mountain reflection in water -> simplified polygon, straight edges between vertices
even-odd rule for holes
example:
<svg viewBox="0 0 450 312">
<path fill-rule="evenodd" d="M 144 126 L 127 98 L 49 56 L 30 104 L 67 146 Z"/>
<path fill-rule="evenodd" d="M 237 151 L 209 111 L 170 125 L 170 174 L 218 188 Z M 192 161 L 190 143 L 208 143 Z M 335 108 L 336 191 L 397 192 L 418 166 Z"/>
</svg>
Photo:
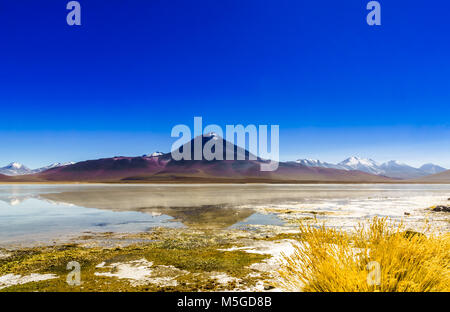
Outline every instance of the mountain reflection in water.
<svg viewBox="0 0 450 312">
<path fill-rule="evenodd" d="M 212 185 L 188 184 L 179 185 L 105 184 L 91 184 L 15 185 L 0 185 L 0 248 L 2 243 L 21 240 L 56 239 L 68 234 L 75 236 L 89 231 L 100 232 L 138 232 L 161 226 L 168 227 L 187 227 L 197 229 L 220 229 L 239 227 L 247 225 L 284 225 L 292 228 L 291 219 L 316 217 L 321 222 L 326 222 L 328 226 L 351 228 L 363 219 L 378 216 L 402 219 L 412 228 L 416 228 L 424 220 L 427 207 L 447 202 L 450 192 L 450 185 L 384 185 L 380 184 L 326 185 L 278 185 L 256 184 L 247 185 L 219 184 Z M 426 218 L 433 218 L 433 224 L 448 227 L 447 218 L 438 214 L 429 216 Z"/>
</svg>

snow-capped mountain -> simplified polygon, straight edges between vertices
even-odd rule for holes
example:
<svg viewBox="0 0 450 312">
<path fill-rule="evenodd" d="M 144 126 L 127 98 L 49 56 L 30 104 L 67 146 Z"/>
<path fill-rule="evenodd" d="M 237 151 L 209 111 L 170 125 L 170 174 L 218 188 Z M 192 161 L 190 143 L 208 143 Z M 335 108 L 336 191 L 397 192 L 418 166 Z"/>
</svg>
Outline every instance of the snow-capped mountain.
<svg viewBox="0 0 450 312">
<path fill-rule="evenodd" d="M 311 167 L 315 167 L 330 168 L 348 170 L 357 170 L 377 175 L 386 176 L 386 177 L 402 179 L 413 179 L 445 171 L 445 168 L 432 164 L 426 164 L 419 168 L 413 167 L 395 160 L 389 161 L 381 164 L 371 159 L 366 159 L 353 156 L 337 164 L 335 164 L 319 161 L 321 160 L 300 159 L 295 162 Z"/>
<path fill-rule="evenodd" d="M 43 172 L 44 171 L 50 169 L 64 166 L 74 164 L 74 162 L 62 163 L 54 163 L 50 165 L 43 167 L 35 169 L 30 169 L 22 164 L 17 162 L 14 162 L 4 167 L 0 168 L 0 174 L 10 176 L 25 175 Z"/>
<path fill-rule="evenodd" d="M 57 162 L 59 163 L 54 163 L 50 165 L 43 167 L 32 170 L 34 174 L 35 173 L 38 173 L 51 169 L 65 166 L 75 164 L 75 162 L 71 162 L 61 163 Z"/>
<path fill-rule="evenodd" d="M 300 159 L 295 162 L 309 167 L 334 168 L 332 169 L 345 169 L 343 170 L 347 169 L 343 167 L 342 166 L 325 162 L 323 162 L 319 160 L 311 159 Z"/>
<path fill-rule="evenodd" d="M 379 164 L 375 161 L 371 159 L 366 159 L 353 156 L 348 158 L 342 162 L 338 163 L 338 165 L 347 169 L 348 170 L 357 170 L 369 173 L 378 175 L 383 174 L 383 170 L 381 169 L 380 168 L 380 164 Z"/>
<path fill-rule="evenodd" d="M 20 175 L 29 174 L 33 173 L 31 169 L 28 168 L 22 164 L 17 162 L 13 162 L 8 165 L 4 167 L 0 168 L 0 174 L 11 176 Z"/>
<path fill-rule="evenodd" d="M 427 163 L 429 164 L 425 164 L 419 168 L 420 170 L 429 174 L 435 174 L 443 172 L 448 170 L 440 166 L 432 164 L 433 163 Z"/>
<path fill-rule="evenodd" d="M 397 161 L 392 160 L 382 164 L 380 167 L 383 172 L 382 174 L 386 176 L 404 179 L 409 179 L 423 177 L 429 174 L 419 169 Z"/>
<path fill-rule="evenodd" d="M 150 154 L 146 154 L 142 156 L 144 157 L 158 157 L 163 155 L 164 153 L 157 151 Z"/>
<path fill-rule="evenodd" d="M 338 169 L 345 170 L 357 170 L 369 173 L 378 175 L 382 173 L 382 171 L 379 164 L 373 160 L 369 159 L 365 159 L 353 156 L 348 158 L 341 162 L 337 164 L 327 163 L 329 162 L 323 162 L 319 160 L 307 159 L 300 159 L 295 162 L 311 167 L 317 167 Z"/>
</svg>

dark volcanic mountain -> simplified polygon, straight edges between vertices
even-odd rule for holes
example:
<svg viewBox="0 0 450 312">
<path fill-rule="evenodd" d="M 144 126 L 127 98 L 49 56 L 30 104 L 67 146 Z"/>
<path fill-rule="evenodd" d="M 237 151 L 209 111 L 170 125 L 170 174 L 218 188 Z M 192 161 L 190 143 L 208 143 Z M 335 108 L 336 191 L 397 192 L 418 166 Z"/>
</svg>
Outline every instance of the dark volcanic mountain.
<svg viewBox="0 0 450 312">
<path fill-rule="evenodd" d="M 261 171 L 260 166 L 267 162 L 252 155 L 246 150 L 226 141 L 222 140 L 223 159 L 226 159 L 227 152 L 233 156 L 235 160 L 208 160 L 204 159 L 198 160 L 174 160 L 171 153 L 137 157 L 117 157 L 85 161 L 61 167 L 53 168 L 40 173 L 25 176 L 9 177 L 8 180 L 30 182 L 35 181 L 72 182 L 185 182 L 301 182 L 389 182 L 394 180 L 355 170 L 343 170 L 328 168 L 309 167 L 302 164 L 280 162 L 277 171 Z M 214 140 L 221 139 L 213 134 L 197 138 L 203 147 L 209 143 L 209 147 L 213 146 Z M 191 159 L 194 159 L 194 139 L 179 148 L 180 153 L 191 147 Z M 245 160 L 236 160 L 243 157 Z M 6 181 L 1 176 L 0 180 Z M 211 152 L 215 152 L 214 147 Z"/>
</svg>

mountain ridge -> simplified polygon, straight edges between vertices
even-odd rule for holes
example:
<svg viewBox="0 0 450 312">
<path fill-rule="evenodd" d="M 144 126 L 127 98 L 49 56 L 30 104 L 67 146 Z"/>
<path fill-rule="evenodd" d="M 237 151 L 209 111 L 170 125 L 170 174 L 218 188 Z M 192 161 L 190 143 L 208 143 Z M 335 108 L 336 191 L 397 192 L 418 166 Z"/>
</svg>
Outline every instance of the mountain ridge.
<svg viewBox="0 0 450 312">
<path fill-rule="evenodd" d="M 379 163 L 371 159 L 360 158 L 355 156 L 352 156 L 339 163 L 335 164 L 319 161 L 321 160 L 304 159 L 300 159 L 296 161 L 298 163 L 312 166 L 317 165 L 318 167 L 329 168 L 336 168 L 344 170 L 357 170 L 377 175 L 398 179 L 414 179 L 424 177 L 428 175 L 444 172 L 446 169 L 440 166 L 431 163 L 425 164 L 419 168 L 413 167 L 395 160 L 388 161 L 383 163 Z"/>
<path fill-rule="evenodd" d="M 295 163 L 280 162 L 277 171 L 261 171 L 261 166 L 269 162 L 253 155 L 247 150 L 223 140 L 223 159 L 227 153 L 233 155 L 235 160 L 209 160 L 204 159 L 198 160 L 174 160 L 171 153 L 146 155 L 135 157 L 118 156 L 93 160 L 88 160 L 69 165 L 56 167 L 37 173 L 12 177 L 8 177 L 7 181 L 25 182 L 29 181 L 50 182 L 174 182 L 188 183 L 192 182 L 245 183 L 274 182 L 286 183 L 291 182 L 295 183 L 304 182 L 344 182 L 348 183 L 355 182 L 392 182 L 389 178 L 374 175 L 360 171 L 349 171 L 332 168 L 317 168 Z M 193 159 L 195 138 L 177 149 L 180 153 L 190 146 L 190 153 Z M 216 140 L 218 136 L 201 136 L 202 148 L 212 140 Z"/>
<path fill-rule="evenodd" d="M 54 163 L 47 166 L 42 167 L 34 169 L 31 169 L 24 165 L 18 162 L 13 162 L 1 168 L 0 169 L 0 174 L 6 175 L 7 176 L 11 176 L 26 175 L 33 174 L 45 171 L 49 169 L 64 166 L 75 164 L 74 162 L 60 163 Z"/>
<path fill-rule="evenodd" d="M 300 159 L 294 162 L 279 162 L 279 168 L 273 172 L 262 172 L 260 168 L 266 161 L 255 156 L 245 149 L 223 140 L 222 144 L 222 160 L 174 160 L 171 153 L 156 152 L 135 157 L 121 156 L 82 161 L 75 163 L 56 163 L 32 170 L 16 161 L 0 169 L 0 181 L 73 181 L 125 181 L 150 182 L 148 181 L 227 180 L 245 181 L 243 180 L 301 181 L 382 182 L 417 179 L 430 175 L 443 173 L 446 169 L 437 165 L 429 163 L 416 168 L 394 160 L 383 163 L 379 163 L 372 159 L 366 159 L 353 156 L 335 164 L 312 159 Z M 201 147 L 210 146 L 219 138 L 216 134 L 206 134 L 201 137 Z M 194 148 L 196 137 L 190 141 L 176 149 L 181 155 L 184 149 L 190 148 L 189 156 L 194 159 Z M 232 155 L 234 160 L 226 160 L 228 154 Z M 221 146 L 214 144 L 214 149 Z"/>
<path fill-rule="evenodd" d="M 446 170 L 446 171 L 430 175 L 417 179 L 411 182 L 418 183 L 450 183 L 450 170 Z"/>
</svg>

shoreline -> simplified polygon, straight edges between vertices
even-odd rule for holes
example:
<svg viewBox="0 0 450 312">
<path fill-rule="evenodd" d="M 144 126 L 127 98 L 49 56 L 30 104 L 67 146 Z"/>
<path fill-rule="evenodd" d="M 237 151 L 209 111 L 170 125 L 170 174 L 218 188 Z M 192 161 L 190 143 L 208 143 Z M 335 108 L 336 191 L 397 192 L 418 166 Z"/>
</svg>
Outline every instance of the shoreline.
<svg viewBox="0 0 450 312">
<path fill-rule="evenodd" d="M 78 241 L 55 244 L 51 246 L 31 247 L 12 249 L 0 248 L 0 291 L 161 291 L 262 291 L 275 290 L 273 284 L 278 275 L 280 252 L 289 249 L 290 243 L 298 234 L 282 234 L 278 231 L 265 229 L 254 231 L 230 229 L 217 231 L 206 230 L 156 228 L 149 232 L 131 233 L 95 233 L 87 234 Z M 81 263 L 82 284 L 78 286 L 67 285 L 65 276 L 69 273 L 66 269 L 67 262 L 77 261 Z"/>
<path fill-rule="evenodd" d="M 220 230 L 180 228 L 155 228 L 149 231 L 135 233 L 86 233 L 69 242 L 61 242 L 48 246 L 13 248 L 0 248 L 0 292 L 16 291 L 20 292 L 101 291 L 118 292 L 203 291 L 207 292 L 228 291 L 245 291 L 254 292 L 283 291 L 280 287 L 280 268 L 287 263 L 284 257 L 294 255 L 296 246 L 303 241 L 299 229 L 287 231 L 281 227 L 264 226 L 252 229 L 224 229 Z M 67 263 L 80 263 L 81 273 L 81 285 L 70 285 L 66 282 L 68 274 Z"/>
<path fill-rule="evenodd" d="M 370 220 L 370 216 L 362 217 L 352 226 L 341 224 L 337 218 L 355 217 L 330 209 L 313 209 L 309 207 L 274 207 L 263 205 L 265 207 L 255 208 L 255 212 L 277 215 L 284 221 L 283 225 L 246 224 L 239 227 L 204 227 L 189 226 L 178 228 L 160 226 L 137 232 L 100 232 L 84 231 L 67 239 L 56 240 L 36 246 L 13 245 L 5 246 L 0 245 L 0 292 L 17 291 L 21 292 L 98 291 L 123 292 L 148 291 L 153 292 L 166 291 L 170 292 L 189 291 L 248 291 L 253 292 L 282 291 L 279 285 L 280 271 L 284 255 L 292 255 L 295 250 L 294 246 L 301 241 L 299 225 L 325 226 L 329 228 L 339 227 L 341 231 L 352 230 L 359 222 Z M 411 219 L 411 223 L 405 223 L 408 231 L 421 233 L 421 228 L 410 227 L 417 222 L 425 222 L 428 217 L 424 207 L 399 218 Z M 80 263 L 82 284 L 73 286 L 66 283 L 68 273 L 67 265 L 75 262 Z M 446 213 L 436 212 L 436 219 L 449 220 Z M 443 232 L 448 233 L 448 228 Z"/>
<path fill-rule="evenodd" d="M 240 185 L 244 184 L 253 185 L 298 185 L 339 184 L 349 185 L 354 184 L 358 184 L 365 185 L 363 184 L 396 185 L 449 185 L 450 182 L 425 182 L 403 181 L 405 182 L 397 181 L 390 182 L 382 181 L 384 182 L 366 181 L 309 181 L 285 180 L 263 181 L 265 180 L 249 181 L 234 180 L 230 181 L 200 181 L 196 180 L 190 181 L 172 181 L 168 180 L 156 181 L 137 181 L 133 180 L 134 181 L 66 181 L 0 181 L 0 185 L 21 185 L 25 184 L 30 185 L 55 185 L 62 184 L 75 185 L 79 184 L 96 185 L 143 185 L 147 184 L 158 185 L 223 185 Z"/>
</svg>

